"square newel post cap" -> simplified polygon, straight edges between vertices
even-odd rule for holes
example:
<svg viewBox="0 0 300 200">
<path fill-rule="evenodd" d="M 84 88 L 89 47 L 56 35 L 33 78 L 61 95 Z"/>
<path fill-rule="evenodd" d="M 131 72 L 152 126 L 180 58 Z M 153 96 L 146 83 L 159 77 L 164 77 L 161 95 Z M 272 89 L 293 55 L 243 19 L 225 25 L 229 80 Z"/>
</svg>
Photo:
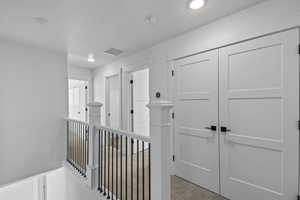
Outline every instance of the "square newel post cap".
<svg viewBox="0 0 300 200">
<path fill-rule="evenodd" d="M 150 111 L 150 131 L 152 134 L 149 135 L 153 135 L 153 133 L 151 130 L 151 127 L 157 127 L 169 126 L 170 116 L 169 112 L 173 107 L 173 106 L 172 102 L 168 101 L 154 101 L 147 105 Z"/>
<path fill-rule="evenodd" d="M 92 107 L 102 107 L 103 104 L 99 102 L 91 102 L 87 104 L 87 106 Z"/>
</svg>

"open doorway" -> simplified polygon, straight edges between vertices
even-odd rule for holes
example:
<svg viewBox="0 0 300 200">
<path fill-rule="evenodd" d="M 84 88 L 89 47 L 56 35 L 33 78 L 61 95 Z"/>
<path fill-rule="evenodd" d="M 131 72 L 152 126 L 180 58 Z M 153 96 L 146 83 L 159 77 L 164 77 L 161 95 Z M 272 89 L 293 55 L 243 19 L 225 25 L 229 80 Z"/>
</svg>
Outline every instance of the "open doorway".
<svg viewBox="0 0 300 200">
<path fill-rule="evenodd" d="M 88 92 L 88 81 L 78 80 L 69 79 L 69 118 L 70 118 L 82 121 L 87 121 L 87 112 Z"/>
</svg>

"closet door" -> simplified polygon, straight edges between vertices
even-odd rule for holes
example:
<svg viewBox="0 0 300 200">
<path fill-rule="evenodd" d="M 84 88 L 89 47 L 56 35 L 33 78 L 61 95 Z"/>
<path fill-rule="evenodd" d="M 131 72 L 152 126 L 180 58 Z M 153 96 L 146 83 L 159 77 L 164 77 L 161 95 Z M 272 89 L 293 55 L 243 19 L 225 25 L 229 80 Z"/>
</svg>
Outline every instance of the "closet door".
<svg viewBox="0 0 300 200">
<path fill-rule="evenodd" d="M 219 166 L 218 143 L 218 133 L 217 129 L 218 117 L 218 50 L 213 51 L 190 57 L 176 61 L 175 66 L 175 81 L 176 83 L 175 90 L 175 157 L 176 175 L 215 192 L 219 192 Z"/>
<path fill-rule="evenodd" d="M 220 124 L 224 128 L 220 133 L 221 193 L 226 197 L 233 200 L 295 200 L 298 192 L 298 153 L 299 133 L 297 125 L 299 118 L 299 56 L 297 50 L 299 42 L 297 29 L 249 41 L 224 48 L 220 50 Z"/>
</svg>

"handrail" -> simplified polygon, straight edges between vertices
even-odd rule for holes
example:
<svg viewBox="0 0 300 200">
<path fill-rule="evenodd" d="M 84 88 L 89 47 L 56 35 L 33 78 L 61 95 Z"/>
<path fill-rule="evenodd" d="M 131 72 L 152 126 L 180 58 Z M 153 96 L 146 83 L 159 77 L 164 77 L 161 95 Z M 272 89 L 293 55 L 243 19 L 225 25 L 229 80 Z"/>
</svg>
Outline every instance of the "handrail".
<svg viewBox="0 0 300 200">
<path fill-rule="evenodd" d="M 149 143 L 151 142 L 151 138 L 148 136 L 141 135 L 133 132 L 131 132 L 124 130 L 114 128 L 106 126 L 100 125 L 95 125 L 95 128 L 100 129 L 106 130 L 108 131 L 112 131 L 120 135 L 122 135 L 130 137 L 134 139 L 136 139 Z M 77 119 L 65 118 L 66 121 L 70 121 L 82 124 L 89 126 L 91 125 L 89 123 L 78 120 Z"/>
<path fill-rule="evenodd" d="M 111 131 L 119 135 L 127 136 L 131 138 L 143 141 L 149 143 L 151 143 L 151 138 L 148 136 L 140 135 L 136 133 L 132 132 L 124 131 L 126 130 L 117 129 L 105 126 L 99 125 L 95 125 L 96 129 L 102 129 L 107 131 Z"/>
<path fill-rule="evenodd" d="M 86 122 L 75 119 L 70 118 L 66 117 L 65 119 L 64 117 L 64 120 L 78 123 L 85 125 L 90 126 L 90 124 Z"/>
</svg>

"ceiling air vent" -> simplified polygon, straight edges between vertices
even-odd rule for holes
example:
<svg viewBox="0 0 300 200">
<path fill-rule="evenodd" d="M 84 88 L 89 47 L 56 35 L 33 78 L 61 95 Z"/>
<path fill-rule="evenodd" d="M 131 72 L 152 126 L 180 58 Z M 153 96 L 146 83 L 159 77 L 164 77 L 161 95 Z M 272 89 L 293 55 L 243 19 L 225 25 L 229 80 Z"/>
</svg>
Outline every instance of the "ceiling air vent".
<svg viewBox="0 0 300 200">
<path fill-rule="evenodd" d="M 123 53 L 123 51 L 119 49 L 113 48 L 111 48 L 105 51 L 104 52 L 111 55 L 116 56 L 118 56 Z"/>
</svg>

